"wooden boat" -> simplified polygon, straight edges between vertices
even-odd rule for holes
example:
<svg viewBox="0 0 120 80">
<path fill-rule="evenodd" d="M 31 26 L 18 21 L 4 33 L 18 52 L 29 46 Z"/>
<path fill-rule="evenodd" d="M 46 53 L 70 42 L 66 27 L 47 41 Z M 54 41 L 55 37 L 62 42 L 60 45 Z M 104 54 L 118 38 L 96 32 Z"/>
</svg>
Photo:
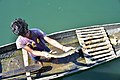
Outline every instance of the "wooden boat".
<svg viewBox="0 0 120 80">
<path fill-rule="evenodd" d="M 56 78 L 64 76 L 69 74 L 88 69 L 95 66 L 109 61 L 117 58 L 120 57 L 120 23 L 115 23 L 111 24 L 108 24 L 91 26 L 73 29 L 62 31 L 50 34 L 48 36 L 56 40 L 62 44 L 68 46 L 74 46 L 72 47 L 82 46 L 82 48 L 78 51 L 80 52 L 75 52 L 75 53 L 65 57 L 61 58 L 54 58 L 49 60 L 44 58 L 43 59 L 42 58 L 44 67 L 37 71 L 33 72 L 31 72 L 31 77 L 36 80 L 47 80 Z M 0 51 L 1 67 L 1 73 L 7 72 L 11 70 L 20 69 L 18 68 L 24 67 L 23 59 L 22 54 L 22 49 L 17 50 L 16 47 L 15 43 L 11 43 L 0 47 Z M 1 77 L 1 79 L 6 80 L 13 80 L 15 79 L 20 80 L 24 80 L 26 79 L 26 75 L 24 74 L 19 74 L 19 75 L 3 77 Z M 60 55 L 63 53 L 62 51 L 48 44 L 49 48 L 58 52 L 57 54 Z M 29 58 L 29 65 L 35 64 L 35 62 Z"/>
</svg>

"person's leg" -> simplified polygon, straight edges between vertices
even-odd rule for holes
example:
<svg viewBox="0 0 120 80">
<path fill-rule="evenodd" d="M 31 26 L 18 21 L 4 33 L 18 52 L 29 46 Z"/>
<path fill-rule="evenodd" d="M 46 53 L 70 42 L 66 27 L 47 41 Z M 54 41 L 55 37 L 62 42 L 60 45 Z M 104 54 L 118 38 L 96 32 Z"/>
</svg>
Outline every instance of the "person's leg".
<svg viewBox="0 0 120 80">
<path fill-rule="evenodd" d="M 41 66 L 42 67 L 43 67 L 43 63 L 44 62 L 40 61 L 40 57 L 38 56 L 36 57 L 34 57 L 34 59 L 36 64 L 40 64 Z"/>
<path fill-rule="evenodd" d="M 36 65 L 37 64 L 40 64 L 41 67 L 43 67 L 43 62 L 35 60 Z"/>
</svg>

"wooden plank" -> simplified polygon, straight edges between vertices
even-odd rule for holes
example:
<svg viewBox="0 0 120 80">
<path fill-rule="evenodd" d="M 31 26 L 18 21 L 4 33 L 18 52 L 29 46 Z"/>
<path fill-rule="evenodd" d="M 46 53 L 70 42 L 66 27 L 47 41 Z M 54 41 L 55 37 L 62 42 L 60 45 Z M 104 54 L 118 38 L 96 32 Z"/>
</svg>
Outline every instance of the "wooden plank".
<svg viewBox="0 0 120 80">
<path fill-rule="evenodd" d="M 90 40 L 85 42 L 85 44 L 90 44 L 99 42 L 103 42 L 106 41 L 107 38 L 99 38 L 101 39 Z"/>
<path fill-rule="evenodd" d="M 105 28 L 103 27 L 90 27 L 89 29 L 85 29 L 85 28 L 77 30 L 78 33 L 80 31 L 78 30 L 83 31 L 87 31 L 100 30 Z"/>
<path fill-rule="evenodd" d="M 111 53 L 105 53 L 107 54 L 103 54 L 91 57 L 95 59 L 96 58 L 104 57 L 112 55 Z"/>
<path fill-rule="evenodd" d="M 83 46 L 84 46 L 84 42 L 80 36 L 80 35 L 76 33 L 77 35 L 78 40 L 80 45 Z M 77 33 L 77 30 L 76 31 Z"/>
<path fill-rule="evenodd" d="M 99 33 L 93 34 L 81 35 L 80 33 L 76 33 L 81 36 L 78 37 L 85 37 L 96 36 L 103 35 L 103 33 Z"/>
<path fill-rule="evenodd" d="M 109 48 L 108 50 L 104 50 L 92 53 L 90 54 L 92 55 L 96 55 L 106 53 L 106 52 L 110 52 L 111 50 Z"/>
<path fill-rule="evenodd" d="M 102 43 L 98 43 L 94 44 L 90 45 L 92 44 L 84 46 L 82 47 L 86 48 L 92 48 L 96 47 L 103 46 L 107 45 L 109 43 L 103 42 Z"/>
<path fill-rule="evenodd" d="M 107 35 L 105 29 L 104 31 L 104 27 L 100 27 L 98 28 L 94 28 L 84 29 L 80 30 L 82 29 L 76 31 L 77 36 L 80 44 L 82 44 L 83 48 L 82 49 L 83 53 L 86 53 L 84 54 L 85 58 L 85 59 L 88 64 L 91 63 L 92 63 L 92 59 L 99 59 L 100 57 L 100 60 L 104 60 L 110 58 L 107 56 L 113 57 L 113 56 L 115 57 L 114 51 Z M 89 56 L 91 57 L 86 57 Z M 95 61 L 96 63 L 96 60 Z"/>
<path fill-rule="evenodd" d="M 80 30 L 79 34 L 83 35 L 88 34 L 93 34 L 98 33 L 102 33 L 102 31 L 98 30 L 100 31 L 92 31 L 88 32 L 90 31 L 85 32 L 81 32 Z"/>
<path fill-rule="evenodd" d="M 93 56 L 101 54 L 108 53 L 112 50 L 108 49 L 106 50 L 97 52 L 89 53 L 90 56 Z"/>
<path fill-rule="evenodd" d="M 100 50 L 109 49 L 109 46 L 100 46 L 102 47 L 90 48 L 92 49 L 87 49 L 88 52 L 96 51 Z"/>
<path fill-rule="evenodd" d="M 107 60 L 105 61 L 110 60 L 116 57 L 112 56 L 107 56 L 109 57 L 100 58 L 102 59 L 94 60 L 97 62 Z"/>
<path fill-rule="evenodd" d="M 99 35 L 97 36 L 90 36 L 82 38 L 82 40 L 90 40 L 96 38 L 100 38 L 105 37 L 103 35 Z"/>
</svg>

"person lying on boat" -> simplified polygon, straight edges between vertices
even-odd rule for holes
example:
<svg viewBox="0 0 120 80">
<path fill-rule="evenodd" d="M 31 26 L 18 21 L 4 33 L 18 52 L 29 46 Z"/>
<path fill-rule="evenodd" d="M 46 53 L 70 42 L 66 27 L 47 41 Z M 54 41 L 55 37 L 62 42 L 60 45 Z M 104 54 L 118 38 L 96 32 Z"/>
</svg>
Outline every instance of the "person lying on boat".
<svg viewBox="0 0 120 80">
<path fill-rule="evenodd" d="M 26 21 L 20 18 L 18 18 L 14 20 L 11 24 L 11 28 L 13 33 L 17 35 L 18 37 L 16 41 L 16 42 L 17 49 L 23 48 L 24 50 L 25 48 L 26 52 L 27 50 L 32 59 L 36 60 L 37 61 L 39 56 L 42 56 L 48 58 L 53 57 L 55 56 L 51 55 L 48 53 L 46 52 L 51 52 L 51 50 L 46 46 L 45 41 L 57 48 L 58 48 L 64 51 L 65 52 L 70 51 L 68 50 L 74 49 L 74 48 L 70 46 L 71 47 L 67 47 L 61 44 L 55 40 L 50 38 L 51 37 L 46 36 L 46 34 L 44 32 L 37 28 L 28 29 L 28 24 L 25 22 Z"/>
</svg>

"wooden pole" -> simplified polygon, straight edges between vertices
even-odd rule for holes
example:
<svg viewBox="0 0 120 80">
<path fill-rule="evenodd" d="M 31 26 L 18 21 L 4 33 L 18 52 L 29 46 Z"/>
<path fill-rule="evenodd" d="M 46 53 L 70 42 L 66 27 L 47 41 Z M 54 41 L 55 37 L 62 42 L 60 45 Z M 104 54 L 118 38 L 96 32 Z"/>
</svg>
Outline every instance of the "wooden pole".
<svg viewBox="0 0 120 80">
<path fill-rule="evenodd" d="M 28 66 L 29 65 L 28 58 L 28 52 L 26 50 L 22 49 L 23 58 L 24 64 L 24 66 Z M 31 72 L 26 72 L 27 80 L 32 80 L 30 73 Z"/>
</svg>

